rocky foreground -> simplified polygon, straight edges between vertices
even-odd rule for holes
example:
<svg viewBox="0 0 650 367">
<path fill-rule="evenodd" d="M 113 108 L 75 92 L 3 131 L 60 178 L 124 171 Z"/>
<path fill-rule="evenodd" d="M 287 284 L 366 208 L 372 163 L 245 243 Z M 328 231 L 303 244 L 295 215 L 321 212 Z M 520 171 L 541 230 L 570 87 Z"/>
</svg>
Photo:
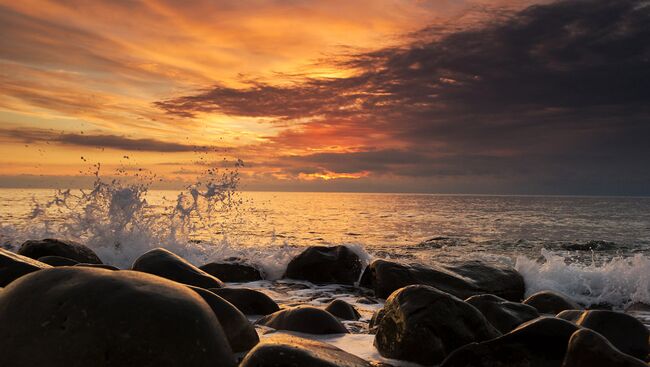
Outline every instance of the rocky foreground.
<svg viewBox="0 0 650 367">
<path fill-rule="evenodd" d="M 254 289 L 228 287 L 225 283 L 257 281 L 263 278 L 263 272 L 236 259 L 197 267 L 165 249 L 154 249 L 140 256 L 129 271 L 104 264 L 91 249 L 70 241 L 47 239 L 26 242 L 14 253 L 0 248 L 0 366 L 30 367 L 119 366 L 123 367 L 162 366 L 342 366 L 351 367 L 376 365 L 324 342 L 308 339 L 308 335 L 344 334 L 350 332 L 340 320 L 359 320 L 359 313 L 352 305 L 336 299 L 324 308 L 302 305 L 281 308 L 272 298 Z M 514 269 L 493 267 L 480 262 L 468 262 L 454 266 L 430 265 L 408 265 L 377 259 L 364 270 L 357 255 L 346 247 L 309 247 L 289 263 L 284 277 L 320 284 L 342 284 L 370 289 L 377 299 L 385 299 L 384 307 L 374 314 L 366 332 L 374 334 L 374 345 L 382 356 L 394 360 L 446 367 L 602 367 L 648 367 L 650 335 L 647 328 L 633 316 L 609 310 L 586 310 L 564 295 L 543 291 L 524 299 L 525 287 L 522 277 Z M 297 333 L 272 333 L 261 341 L 256 326 L 268 331 L 280 330 Z"/>
</svg>

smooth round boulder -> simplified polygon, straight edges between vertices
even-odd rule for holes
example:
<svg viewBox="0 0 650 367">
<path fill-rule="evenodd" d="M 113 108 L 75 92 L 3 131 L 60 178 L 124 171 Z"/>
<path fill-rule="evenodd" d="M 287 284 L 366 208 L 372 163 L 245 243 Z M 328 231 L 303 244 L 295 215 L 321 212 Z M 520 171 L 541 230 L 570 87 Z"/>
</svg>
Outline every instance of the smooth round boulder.
<svg viewBox="0 0 650 367">
<path fill-rule="evenodd" d="M 259 271 L 255 268 L 248 265 L 237 263 L 221 263 L 213 262 L 204 265 L 198 268 L 209 274 L 225 282 L 249 282 L 261 280 L 263 279 Z"/>
<path fill-rule="evenodd" d="M 506 333 L 514 329 L 525 322 L 539 317 L 539 314 L 535 308 L 531 306 L 508 301 L 495 295 L 486 294 L 482 295 L 472 296 L 464 301 L 475 307 L 485 316 L 488 321 L 502 333 Z"/>
<path fill-rule="evenodd" d="M 20 367 L 46 366 L 53 367 L 79 367 L 86 366 L 109 367 L 190 366 L 195 367 L 236 366 L 231 349 L 218 320 L 206 302 L 197 294 L 181 284 L 148 274 L 130 271 L 117 271 L 79 267 L 59 267 L 39 271 L 22 277 L 8 286 L 0 296 L 0 337 L 1 343 L 0 366 Z"/>
<path fill-rule="evenodd" d="M 259 338 L 255 329 L 243 313 L 239 311 L 236 307 L 221 297 L 210 291 L 198 287 L 188 286 L 202 297 L 216 315 L 223 329 L 231 347 L 234 352 L 241 352 L 249 350 L 259 342 Z"/>
<path fill-rule="evenodd" d="M 149 273 L 181 283 L 207 289 L 212 288 L 220 288 L 224 286 L 222 281 L 210 275 L 191 264 L 179 256 L 165 249 L 157 248 L 147 252 L 139 257 L 134 263 L 132 267 L 133 270 Z"/>
<path fill-rule="evenodd" d="M 454 296 L 429 286 L 419 285 L 411 285 L 403 288 L 395 292 L 387 299 L 381 319 L 378 323 L 374 344 L 382 356 L 389 358 L 408 361 L 426 365 L 432 365 L 440 363 L 449 353 L 458 348 L 469 343 L 478 342 L 495 338 L 501 335 L 485 318 L 477 309 Z"/>
<path fill-rule="evenodd" d="M 29 257 L 33 259 L 37 259 L 46 256 L 58 256 L 68 258 L 83 263 L 103 264 L 102 262 L 95 252 L 86 246 L 73 241 L 56 239 L 45 239 L 41 240 L 29 240 L 23 243 L 19 249 L 18 254 Z"/>
<path fill-rule="evenodd" d="M 555 315 L 565 310 L 580 309 L 582 308 L 575 302 L 566 296 L 557 292 L 547 291 L 541 291 L 532 295 L 522 302 L 535 308 L 540 313 Z"/>
<path fill-rule="evenodd" d="M 341 322 L 328 312 L 318 308 L 310 306 L 298 306 L 281 310 L 266 316 L 257 321 L 257 324 L 273 328 L 279 330 L 285 330 L 313 334 L 331 334 L 350 333 Z"/>
<path fill-rule="evenodd" d="M 59 256 L 55 256 L 49 255 L 51 256 L 46 256 L 38 258 L 37 260 L 39 261 L 55 267 L 62 266 L 73 266 L 79 263 L 78 261 L 64 257 Z"/>
<path fill-rule="evenodd" d="M 588 329 L 579 329 L 570 338 L 568 347 L 562 367 L 649 367 L 645 362 L 621 352 L 614 346 L 603 336 L 592 330 Z"/>
<path fill-rule="evenodd" d="M 266 339 L 249 352 L 238 367 L 269 367 L 288 366 L 331 367 L 371 367 L 370 363 L 356 356 L 346 352 L 332 345 L 317 341 L 289 335 L 274 335 Z"/>
<path fill-rule="evenodd" d="M 353 284 L 358 280 L 361 273 L 361 262 L 357 254 L 345 246 L 336 246 L 332 247 L 320 246 L 316 246 L 308 248 L 291 260 L 283 277 L 300 280 L 305 280 L 315 283 L 321 283 Z"/>
<path fill-rule="evenodd" d="M 579 326 L 593 330 L 604 337 L 616 348 L 622 352 L 637 358 L 645 360 L 650 352 L 648 343 L 650 339 L 650 333 L 645 325 L 636 318 L 630 315 L 620 312 L 604 310 L 591 310 L 583 311 L 572 310 L 559 313 L 556 317 L 561 318 L 574 322 Z"/>
<path fill-rule="evenodd" d="M 498 366 L 509 367 L 561 367 L 567 348 L 568 342 L 572 334 L 579 329 L 576 325 L 565 320 L 552 317 L 541 317 L 523 324 L 509 333 L 497 338 L 479 343 L 468 344 L 455 350 L 441 363 L 439 367 L 494 367 Z"/>
<path fill-rule="evenodd" d="M 74 266 L 79 267 L 100 268 L 103 269 L 116 271 L 120 269 L 112 265 L 104 264 L 94 264 L 83 263 L 79 263 L 74 265 Z"/>
<path fill-rule="evenodd" d="M 337 317 L 344 320 L 351 320 L 355 321 L 360 319 L 361 316 L 355 307 L 344 301 L 339 299 L 335 299 L 326 306 L 325 310 Z"/>
<path fill-rule="evenodd" d="M 232 304 L 243 313 L 247 315 L 268 315 L 280 310 L 278 304 L 265 294 L 255 290 L 247 288 L 220 288 L 218 289 L 209 289 L 213 292 L 226 300 Z"/>
<path fill-rule="evenodd" d="M 51 268 L 51 266 L 28 257 L 16 254 L 12 252 L 0 248 L 0 287 L 3 287 L 9 284 L 13 281 L 25 275 L 39 270 Z"/>
</svg>

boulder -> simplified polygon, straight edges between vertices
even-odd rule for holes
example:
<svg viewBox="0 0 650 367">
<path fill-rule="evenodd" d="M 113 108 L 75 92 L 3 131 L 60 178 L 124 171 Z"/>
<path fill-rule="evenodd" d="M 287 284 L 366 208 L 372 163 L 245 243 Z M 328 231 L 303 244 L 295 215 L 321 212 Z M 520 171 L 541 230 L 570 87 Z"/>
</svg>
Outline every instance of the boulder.
<svg viewBox="0 0 650 367">
<path fill-rule="evenodd" d="M 268 315 L 280 310 L 278 304 L 265 294 L 255 290 L 247 288 L 221 288 L 219 289 L 211 289 L 211 291 L 223 298 L 232 304 L 243 313 L 249 315 Z"/>
<path fill-rule="evenodd" d="M 495 295 L 486 294 L 482 295 L 473 296 L 465 300 L 468 303 L 475 307 L 485 316 L 487 320 L 501 332 L 506 333 L 514 329 L 525 322 L 539 317 L 539 314 L 535 308 L 531 306 L 508 301 Z"/>
<path fill-rule="evenodd" d="M 9 285 L 0 296 L 0 337 L 1 343 L 0 366 L 25 367 L 41 366 L 58 367 L 100 366 L 105 367 L 151 367 L 184 365 L 188 367 L 235 366 L 232 352 L 219 322 L 204 300 L 190 289 L 178 283 L 144 273 L 129 271 L 117 271 L 79 267 L 60 267 L 39 271 L 25 276 Z"/>
<path fill-rule="evenodd" d="M 409 265 L 383 260 L 374 260 L 365 270 L 360 282 L 361 286 L 375 290 L 375 296 L 383 298 L 387 297 L 396 290 L 406 286 L 418 284 L 431 286 L 460 298 L 465 299 L 474 295 L 485 294 L 493 294 L 511 301 L 520 301 L 523 297 L 525 289 L 523 277 L 512 268 L 501 268 L 487 265 L 477 261 L 471 261 L 451 266 L 432 266 L 428 267 L 420 264 L 413 264 Z"/>
<path fill-rule="evenodd" d="M 324 247 L 326 246 L 316 246 L 308 248 L 291 260 L 283 277 L 301 280 L 306 280 L 315 283 L 327 283 L 354 284 L 359 278 L 361 271 L 361 262 L 358 256 L 351 250 L 344 246 Z"/>
<path fill-rule="evenodd" d="M 100 268 L 103 269 L 116 271 L 121 269 L 114 266 L 106 264 L 93 264 L 83 263 L 80 263 L 73 265 L 79 267 Z"/>
<path fill-rule="evenodd" d="M 270 327 L 279 330 L 286 330 L 314 334 L 327 334 L 350 333 L 338 319 L 328 312 L 318 308 L 310 306 L 298 306 L 281 310 L 266 316 L 257 321 L 258 324 Z"/>
<path fill-rule="evenodd" d="M 348 303 L 340 299 L 336 299 L 329 303 L 324 309 L 335 316 L 344 320 L 353 320 L 355 321 L 360 319 L 360 315 L 356 308 Z"/>
<path fill-rule="evenodd" d="M 374 313 L 369 322 L 369 330 L 371 334 L 376 334 L 376 330 L 383 317 L 385 313 L 385 309 L 381 308 L 374 312 Z"/>
<path fill-rule="evenodd" d="M 179 256 L 165 249 L 157 248 L 147 252 L 139 257 L 133 264 L 132 269 L 138 271 L 149 273 L 185 284 L 207 289 L 212 288 L 219 288 L 223 287 L 223 282 L 201 270 L 188 262 Z"/>
<path fill-rule="evenodd" d="M 556 317 L 574 322 L 579 326 L 593 330 L 604 337 L 616 348 L 623 353 L 628 354 L 636 358 L 645 360 L 650 352 L 648 344 L 650 337 L 650 333 L 644 324 L 636 318 L 630 315 L 620 312 L 604 310 L 592 310 L 584 311 L 571 310 L 562 312 Z"/>
<path fill-rule="evenodd" d="M 247 354 L 239 366 L 240 367 L 267 367 L 292 366 L 335 367 L 370 367 L 371 364 L 360 358 L 331 345 L 322 342 L 289 335 L 275 335 L 266 339 Z"/>
<path fill-rule="evenodd" d="M 209 306 L 217 317 L 224 331 L 233 352 L 241 352 L 249 350 L 259 342 L 259 338 L 255 329 L 243 313 L 230 303 L 214 293 L 199 287 L 188 286 L 202 297 Z"/>
<path fill-rule="evenodd" d="M 5 286 L 7 285 L 16 279 L 26 274 L 43 269 L 51 268 L 51 266 L 28 257 L 19 255 L 9 251 L 0 248 L 0 286 Z"/>
<path fill-rule="evenodd" d="M 552 291 L 541 291 L 532 295 L 522 302 L 522 303 L 535 307 L 539 313 L 551 314 L 555 315 L 565 310 L 580 309 L 582 308 L 575 302 L 570 299 L 566 296 Z"/>
<path fill-rule="evenodd" d="M 203 265 L 199 268 L 209 274 L 225 282 L 248 282 L 261 280 L 263 279 L 259 271 L 255 268 L 248 265 L 237 263 L 221 263 L 214 262 Z"/>
<path fill-rule="evenodd" d="M 444 360 L 440 367 L 502 367 L 561 367 L 567 348 L 568 342 L 572 334 L 579 329 L 576 325 L 565 320 L 552 317 L 542 317 L 523 324 L 509 333 L 495 339 L 479 343 L 468 344 L 454 351 Z"/>
<path fill-rule="evenodd" d="M 648 367 L 648 365 L 642 361 L 633 357 L 623 353 L 614 346 L 603 336 L 589 329 L 579 329 L 570 338 L 568 347 L 562 367 Z"/>
<path fill-rule="evenodd" d="M 74 266 L 74 265 L 79 263 L 78 261 L 64 257 L 58 256 L 46 256 L 36 259 L 39 261 L 55 267 L 62 266 Z"/>
<path fill-rule="evenodd" d="M 29 257 L 33 259 L 37 259 L 46 256 L 59 256 L 74 260 L 78 262 L 86 263 L 101 264 L 102 262 L 92 249 L 73 241 L 54 239 L 44 239 L 42 240 L 29 240 L 23 243 L 19 249 L 18 254 Z"/>
<path fill-rule="evenodd" d="M 387 299 L 381 319 L 378 323 L 374 344 L 382 356 L 389 358 L 409 361 L 425 365 L 438 364 L 452 351 L 469 343 L 478 342 L 495 338 L 501 335 L 485 318 L 477 309 L 454 296 L 429 286 L 419 285 L 412 285 L 401 289 L 395 292 Z"/>
</svg>

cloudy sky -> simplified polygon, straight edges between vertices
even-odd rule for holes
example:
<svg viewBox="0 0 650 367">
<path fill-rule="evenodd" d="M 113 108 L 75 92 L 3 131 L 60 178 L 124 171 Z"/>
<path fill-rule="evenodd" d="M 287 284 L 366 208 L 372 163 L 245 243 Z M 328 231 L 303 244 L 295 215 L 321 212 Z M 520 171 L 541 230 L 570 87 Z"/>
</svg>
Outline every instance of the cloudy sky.
<svg viewBox="0 0 650 367">
<path fill-rule="evenodd" d="M 102 163 L 102 172 L 149 170 L 171 185 L 189 182 L 209 166 L 230 167 L 239 159 L 245 163 L 240 169 L 244 189 L 525 194 L 650 195 L 650 1 L 604 0 L 545 2 L 520 0 L 378 0 L 338 1 L 284 0 L 198 1 L 162 0 L 58 1 L 0 1 L 0 187 L 46 187 L 84 184 L 89 165 Z"/>
</svg>

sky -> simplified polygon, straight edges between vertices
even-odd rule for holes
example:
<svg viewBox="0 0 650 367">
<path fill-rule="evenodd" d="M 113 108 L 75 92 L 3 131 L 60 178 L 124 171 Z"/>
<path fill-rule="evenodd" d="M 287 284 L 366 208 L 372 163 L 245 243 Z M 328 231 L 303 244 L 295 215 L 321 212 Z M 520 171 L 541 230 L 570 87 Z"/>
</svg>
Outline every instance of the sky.
<svg viewBox="0 0 650 367">
<path fill-rule="evenodd" d="M 154 174 L 160 187 L 184 186 L 213 166 L 222 171 L 238 170 L 243 190 L 405 192 L 513 194 L 650 195 L 650 1 L 605 0 L 536 1 L 524 0 L 326 0 L 208 0 L 12 1 L 0 1 L 0 187 L 59 187 L 88 185 L 95 165 L 100 164 L 102 176 Z"/>
</svg>

